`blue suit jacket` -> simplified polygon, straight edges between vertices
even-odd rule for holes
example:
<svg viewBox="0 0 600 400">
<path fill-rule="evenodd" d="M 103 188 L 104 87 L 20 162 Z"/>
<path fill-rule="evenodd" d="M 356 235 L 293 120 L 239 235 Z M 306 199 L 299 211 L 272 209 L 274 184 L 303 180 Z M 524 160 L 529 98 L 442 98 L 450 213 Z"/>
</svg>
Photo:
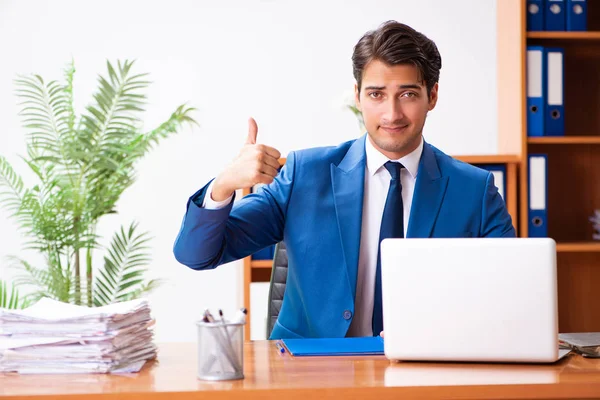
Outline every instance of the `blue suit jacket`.
<svg viewBox="0 0 600 400">
<path fill-rule="evenodd" d="M 186 213 L 174 246 L 175 257 L 181 263 L 197 270 L 209 269 L 248 256 L 265 247 L 283 240 L 286 244 L 289 261 L 287 283 L 280 314 L 270 338 L 344 337 L 352 320 L 358 267 L 365 171 L 366 167 L 365 136 L 336 147 L 314 148 L 290 153 L 284 166 L 272 184 L 220 210 L 208 210 L 198 207 L 193 200 L 201 204 L 207 185 L 188 200 Z M 447 237 L 514 237 L 515 233 L 510 216 L 489 172 L 451 158 L 425 142 L 418 170 L 407 234 L 407 238 Z"/>
</svg>

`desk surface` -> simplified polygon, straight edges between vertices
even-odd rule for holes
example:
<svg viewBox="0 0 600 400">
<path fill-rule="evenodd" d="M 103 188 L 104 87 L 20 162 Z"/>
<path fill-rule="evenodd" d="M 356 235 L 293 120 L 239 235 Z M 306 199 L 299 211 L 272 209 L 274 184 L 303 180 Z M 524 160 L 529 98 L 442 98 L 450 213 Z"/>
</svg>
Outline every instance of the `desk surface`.
<svg viewBox="0 0 600 400">
<path fill-rule="evenodd" d="M 516 399 L 600 398 L 600 361 L 571 355 L 552 365 L 449 364 L 431 363 L 391 363 L 382 356 L 375 357 L 293 358 L 287 353 L 282 355 L 277 352 L 274 342 L 261 341 L 245 343 L 245 379 L 237 381 L 211 382 L 196 380 L 196 344 L 160 344 L 158 360 L 147 364 L 139 374 L 119 375 L 24 375 L 0 374 L 0 396 L 14 396 L 23 399 L 33 398 L 56 399 L 169 399 L 275 399 L 280 400 L 333 398 L 352 399 L 377 398 L 378 400 L 417 397 L 422 399 L 443 397 L 483 399 L 511 398 Z"/>
</svg>

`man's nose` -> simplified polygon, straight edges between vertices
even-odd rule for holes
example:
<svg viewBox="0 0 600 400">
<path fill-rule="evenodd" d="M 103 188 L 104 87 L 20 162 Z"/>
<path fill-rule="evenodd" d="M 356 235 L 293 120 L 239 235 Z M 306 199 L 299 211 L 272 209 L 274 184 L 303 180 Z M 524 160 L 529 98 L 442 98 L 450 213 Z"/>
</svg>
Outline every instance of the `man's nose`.
<svg viewBox="0 0 600 400">
<path fill-rule="evenodd" d="M 403 120 L 404 116 L 401 103 L 399 99 L 393 98 L 388 101 L 383 119 L 390 124 L 392 124 L 399 120 Z"/>
</svg>

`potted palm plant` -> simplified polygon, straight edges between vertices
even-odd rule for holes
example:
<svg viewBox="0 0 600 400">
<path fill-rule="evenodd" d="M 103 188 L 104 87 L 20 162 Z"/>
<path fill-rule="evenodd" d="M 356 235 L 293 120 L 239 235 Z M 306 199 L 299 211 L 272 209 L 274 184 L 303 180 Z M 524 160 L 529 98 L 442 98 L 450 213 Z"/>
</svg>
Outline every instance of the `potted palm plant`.
<svg viewBox="0 0 600 400">
<path fill-rule="evenodd" d="M 184 105 L 177 107 L 167 120 L 151 130 L 144 130 L 140 118 L 146 100 L 147 74 L 133 74 L 133 61 L 119 62 L 115 66 L 107 61 L 107 73 L 98 77 L 98 87 L 91 102 L 79 116 L 75 114 L 73 98 L 73 82 L 75 71 L 73 62 L 66 68 L 63 81 L 46 81 L 38 75 L 19 77 L 16 82 L 26 136 L 27 155 L 20 157 L 34 174 L 37 181 L 27 185 L 9 162 L 0 155 L 0 205 L 14 217 L 28 240 L 27 247 L 43 254 L 44 265 L 33 265 L 23 258 L 12 256 L 11 261 L 23 271 L 13 284 L 28 286 L 27 300 L 34 301 L 44 296 L 61 301 L 90 306 L 99 306 L 135 298 L 155 288 L 159 282 L 144 277 L 150 259 L 148 249 L 148 233 L 139 231 L 137 222 L 131 222 L 117 231 L 107 247 L 95 232 L 101 217 L 116 213 L 116 205 L 121 195 L 135 180 L 137 162 L 162 140 L 178 132 L 184 123 L 196 123 L 190 115 L 193 109 Z M 103 251 L 103 265 L 93 266 L 93 253 Z"/>
</svg>

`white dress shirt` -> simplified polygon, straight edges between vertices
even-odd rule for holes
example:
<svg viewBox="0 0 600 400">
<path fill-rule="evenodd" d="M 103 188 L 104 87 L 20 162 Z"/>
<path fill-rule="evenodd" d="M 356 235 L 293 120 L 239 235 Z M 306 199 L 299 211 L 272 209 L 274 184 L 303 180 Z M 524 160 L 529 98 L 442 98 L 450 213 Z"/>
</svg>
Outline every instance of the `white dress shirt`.
<svg viewBox="0 0 600 400">
<path fill-rule="evenodd" d="M 360 248 L 354 315 L 347 336 L 372 336 L 372 321 L 374 301 L 375 281 L 379 243 L 380 228 L 391 177 L 390 173 L 383 165 L 390 160 L 373 146 L 368 135 L 366 141 L 366 164 Z M 423 140 L 422 137 L 419 146 L 412 152 L 396 161 L 402 164 L 401 174 L 404 232 L 406 236 L 418 168 L 423 148 Z"/>
<path fill-rule="evenodd" d="M 214 183 L 214 179 L 210 184 L 204 197 L 203 202 L 203 208 L 210 210 L 220 209 L 228 205 L 231 201 L 233 197 L 233 194 L 226 199 L 222 201 L 216 201 L 212 199 L 212 191 Z"/>
<path fill-rule="evenodd" d="M 354 316 L 347 336 L 372 336 L 372 318 L 374 302 L 375 279 L 381 222 L 391 178 L 389 171 L 383 165 L 390 160 L 375 148 L 367 134 L 365 146 L 366 152 L 366 166 L 364 187 L 362 223 Z M 415 151 L 397 160 L 391 160 L 402 163 L 401 175 L 403 210 L 404 232 L 406 236 L 418 168 L 423 148 L 423 138 Z M 204 198 L 203 207 L 207 209 L 219 209 L 229 204 L 233 196 L 223 201 L 215 202 L 211 197 L 213 183 L 211 183 Z"/>
</svg>

